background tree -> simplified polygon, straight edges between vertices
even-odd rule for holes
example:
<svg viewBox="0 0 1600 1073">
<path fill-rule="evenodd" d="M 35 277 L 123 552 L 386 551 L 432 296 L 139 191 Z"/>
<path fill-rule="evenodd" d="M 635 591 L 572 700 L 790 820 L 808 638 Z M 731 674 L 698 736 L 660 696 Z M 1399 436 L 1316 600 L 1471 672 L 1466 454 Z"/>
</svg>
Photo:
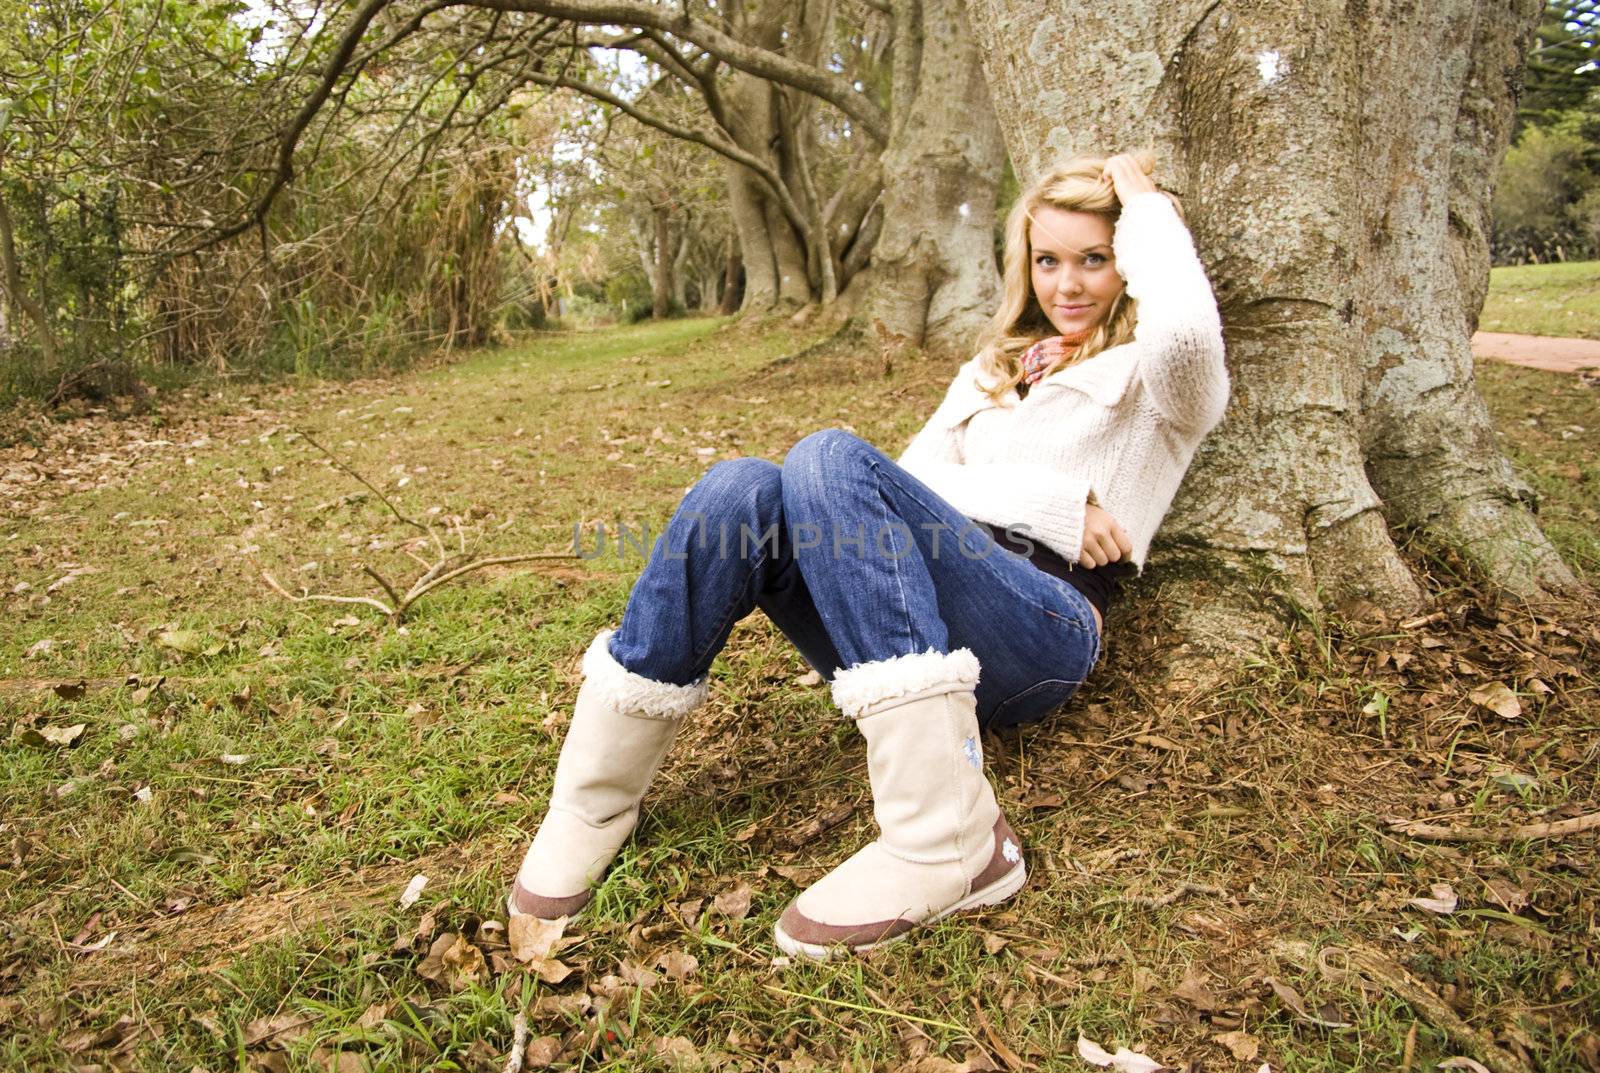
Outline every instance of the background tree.
<svg viewBox="0 0 1600 1073">
<path fill-rule="evenodd" d="M 1252 648 L 1279 627 L 1259 597 L 1265 589 L 1312 608 L 1357 602 L 1397 613 L 1417 607 L 1426 596 L 1396 545 L 1410 534 L 1459 549 L 1484 576 L 1516 596 L 1531 597 L 1573 581 L 1533 519 L 1533 499 L 1500 452 L 1473 382 L 1470 336 L 1487 287 L 1490 184 L 1510 131 L 1518 76 L 1540 6 L 1456 0 L 1424 10 L 1400 3 L 1280 5 L 1239 2 L 1064 7 L 1039 0 L 970 0 L 969 9 L 1013 159 L 1027 176 L 1060 152 L 1156 147 L 1162 180 L 1182 195 L 1222 308 L 1234 390 L 1228 416 L 1205 444 L 1163 530 L 1163 588 L 1181 633 L 1205 647 Z"/>
</svg>

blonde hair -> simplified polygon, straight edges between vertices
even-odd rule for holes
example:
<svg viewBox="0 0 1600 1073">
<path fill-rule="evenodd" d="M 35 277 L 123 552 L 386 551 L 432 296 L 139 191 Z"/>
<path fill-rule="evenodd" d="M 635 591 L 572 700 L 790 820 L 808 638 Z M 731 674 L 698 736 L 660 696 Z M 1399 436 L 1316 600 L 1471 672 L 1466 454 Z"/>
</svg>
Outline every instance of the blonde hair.
<svg viewBox="0 0 1600 1073">
<path fill-rule="evenodd" d="M 1038 302 L 1032 287 L 1030 227 L 1035 213 L 1044 207 L 1095 213 L 1114 226 L 1122 208 L 1110 184 L 1101 180 L 1107 157 L 1079 156 L 1064 160 L 1048 170 L 1019 196 L 1006 219 L 1001 302 L 983 339 L 979 357 L 984 380 L 993 385 L 985 391 L 997 403 L 1021 382 L 1023 374 L 1019 361 L 1021 353 L 1041 339 L 1058 334 Z M 1105 317 L 1064 364 L 1074 364 L 1132 340 L 1137 303 L 1123 291 Z M 1135 155 L 1146 175 L 1154 171 L 1154 154 L 1146 152 Z"/>
</svg>

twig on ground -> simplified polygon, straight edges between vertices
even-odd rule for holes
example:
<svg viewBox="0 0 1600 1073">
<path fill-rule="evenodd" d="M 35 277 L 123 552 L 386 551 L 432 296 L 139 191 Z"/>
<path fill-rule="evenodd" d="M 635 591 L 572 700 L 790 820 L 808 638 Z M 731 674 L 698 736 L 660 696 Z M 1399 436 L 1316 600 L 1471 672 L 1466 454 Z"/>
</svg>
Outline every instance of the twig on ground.
<svg viewBox="0 0 1600 1073">
<path fill-rule="evenodd" d="M 463 575 L 486 567 L 541 560 L 578 558 L 577 553 L 531 553 L 475 559 L 468 553 L 465 530 L 458 518 L 449 519 L 460 551 L 454 555 L 450 554 L 435 528 L 405 515 L 378 487 L 341 460 L 303 429 L 295 428 L 295 432 L 320 451 L 336 466 L 372 492 L 399 521 L 424 533 L 431 541 L 439 557 L 431 563 L 407 547 L 402 550 L 423 568 L 423 572 L 404 593 L 369 564 L 361 563 L 361 570 L 382 588 L 389 598 L 389 603 L 377 598 L 311 592 L 305 589 L 298 595 L 291 593 L 268 572 L 262 571 L 263 578 L 272 589 L 292 601 L 365 605 L 396 621 L 402 620 L 412 605 L 431 590 Z"/>
<path fill-rule="evenodd" d="M 525 1010 L 519 1010 L 513 1019 L 513 1040 L 510 1054 L 508 1055 L 505 1067 L 505 1073 L 519 1073 L 523 1068 L 529 1031 L 528 1018 Z"/>
<path fill-rule="evenodd" d="M 403 523 L 417 529 L 435 541 L 436 545 L 439 543 L 431 528 L 403 514 L 385 494 L 362 475 L 347 465 L 302 428 L 297 427 L 292 430 L 324 454 L 334 465 L 360 483 L 380 499 L 395 517 Z"/>
<path fill-rule="evenodd" d="M 785 843 L 790 850 L 797 849 L 848 820 L 856 810 L 856 805 L 841 804 L 814 818 L 798 830 L 786 836 Z"/>
<path fill-rule="evenodd" d="M 1102 900 L 1090 908 L 1095 909 L 1114 904 L 1122 904 L 1139 908 L 1156 909 L 1168 906 L 1191 894 L 1203 894 L 1219 897 L 1227 895 L 1225 889 L 1216 885 L 1184 882 L 1162 895 L 1142 895 L 1126 894 Z"/>
<path fill-rule="evenodd" d="M 1389 820 L 1389 829 L 1415 839 L 1452 842 L 1499 842 L 1553 838 L 1558 838 L 1600 828 L 1600 813 L 1591 813 L 1566 820 L 1528 824 L 1491 829 L 1463 828 L 1440 826 L 1394 818 Z"/>
</svg>

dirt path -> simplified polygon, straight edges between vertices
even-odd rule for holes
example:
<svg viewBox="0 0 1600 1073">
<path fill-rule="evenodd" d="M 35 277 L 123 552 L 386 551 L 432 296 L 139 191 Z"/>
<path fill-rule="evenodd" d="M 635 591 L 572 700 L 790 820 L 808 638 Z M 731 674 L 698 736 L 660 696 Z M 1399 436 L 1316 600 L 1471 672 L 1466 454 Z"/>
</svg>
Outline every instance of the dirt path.
<svg viewBox="0 0 1600 1073">
<path fill-rule="evenodd" d="M 1472 345 L 1475 356 L 1553 372 L 1577 373 L 1586 369 L 1600 369 L 1600 340 L 1537 336 L 1508 333 L 1478 332 L 1473 336 Z"/>
</svg>

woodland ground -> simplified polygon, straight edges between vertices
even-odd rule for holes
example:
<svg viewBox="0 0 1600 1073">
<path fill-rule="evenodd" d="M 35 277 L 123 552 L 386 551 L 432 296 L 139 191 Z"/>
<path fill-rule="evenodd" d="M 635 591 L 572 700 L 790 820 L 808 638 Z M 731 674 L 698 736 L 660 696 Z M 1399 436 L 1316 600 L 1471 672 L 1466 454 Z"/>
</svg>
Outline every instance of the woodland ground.
<svg viewBox="0 0 1600 1073">
<path fill-rule="evenodd" d="M 902 359 L 887 378 L 867 347 L 808 348 L 810 336 L 684 320 L 590 335 L 554 335 L 395 379 L 178 394 L 140 417 L 93 414 L 42 426 L 0 455 L 5 558 L 0 693 L 8 724 L 0 755 L 0 1066 L 9 1069 L 505 1069 L 518 1010 L 529 1011 L 529 1069 L 1079 1069 L 1078 1036 L 1144 1051 L 1171 1066 L 1226 1070 L 1427 1070 L 1464 1055 L 1499 1069 L 1600 1070 L 1597 832 L 1490 842 L 1430 841 L 1402 833 L 1401 820 L 1481 832 L 1595 813 L 1600 742 L 1600 630 L 1592 607 L 1497 603 L 1439 549 L 1409 549 L 1439 594 L 1432 612 L 1401 622 L 1320 619 L 1288 609 L 1283 639 L 1228 687 L 1195 697 L 1155 692 L 1141 674 L 1163 642 L 1136 600 L 1115 616 L 1107 660 L 1084 693 L 1044 725 L 988 741 L 992 775 L 1028 846 L 1033 879 L 1004 909 L 947 922 L 915 942 L 822 966 L 776 962 L 769 929 L 789 897 L 871 835 L 860 740 L 763 618 L 746 620 L 715 667 L 711 706 L 693 720 L 650 796 L 641 829 L 587 915 L 532 972 L 507 950 L 501 899 L 544 798 L 585 643 L 619 616 L 639 556 L 527 563 L 470 574 L 428 595 L 400 627 L 366 607 L 291 602 L 268 587 L 383 595 L 356 564 L 409 580 L 433 547 L 307 440 L 309 435 L 429 525 L 459 524 L 473 553 L 571 552 L 574 522 L 662 523 L 681 492 L 715 459 L 753 453 L 777 460 L 806 431 L 838 424 L 894 450 L 933 407 L 955 363 Z M 1592 583 L 1600 573 L 1600 390 L 1554 374 L 1485 364 L 1479 374 L 1507 450 L 1543 499 L 1542 519 L 1564 555 Z M 417 874 L 429 883 L 406 909 L 400 895 Z"/>
</svg>

